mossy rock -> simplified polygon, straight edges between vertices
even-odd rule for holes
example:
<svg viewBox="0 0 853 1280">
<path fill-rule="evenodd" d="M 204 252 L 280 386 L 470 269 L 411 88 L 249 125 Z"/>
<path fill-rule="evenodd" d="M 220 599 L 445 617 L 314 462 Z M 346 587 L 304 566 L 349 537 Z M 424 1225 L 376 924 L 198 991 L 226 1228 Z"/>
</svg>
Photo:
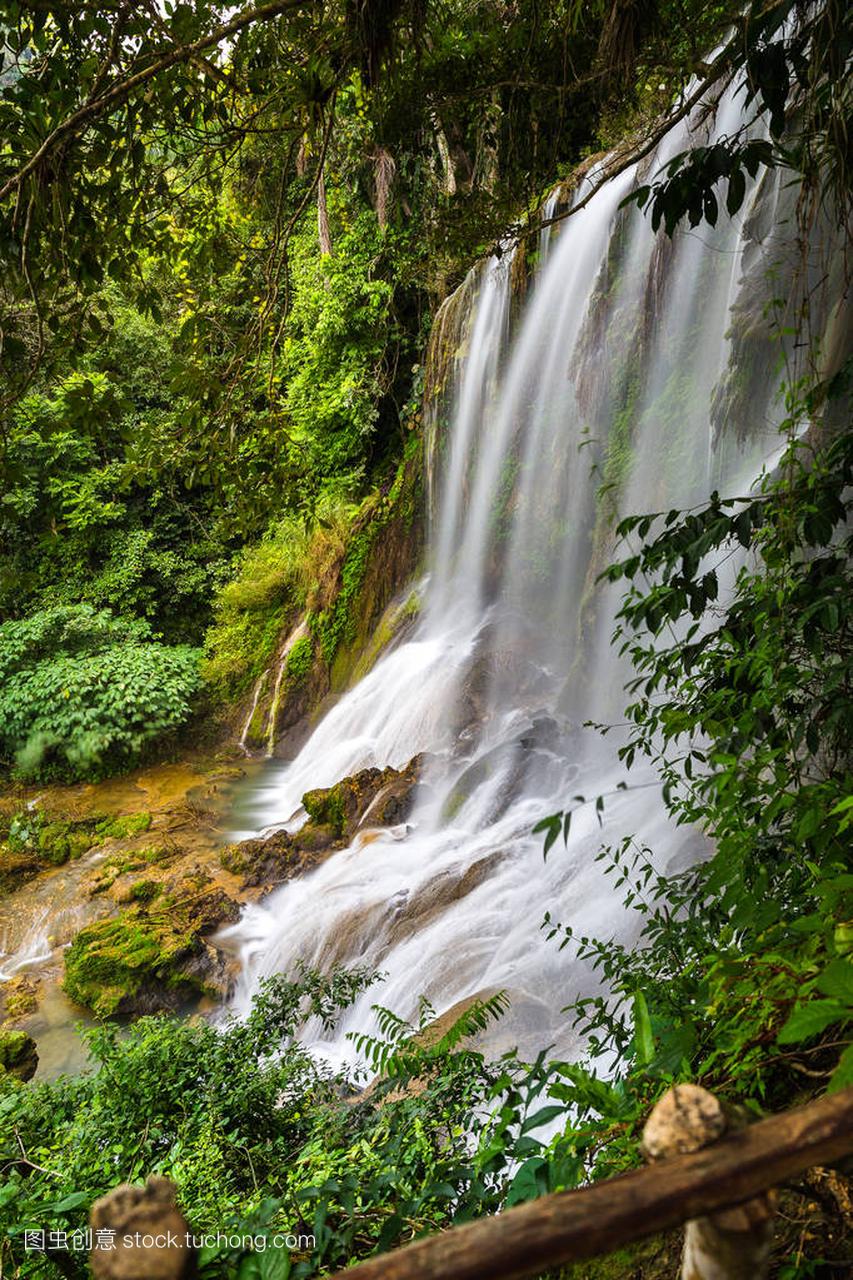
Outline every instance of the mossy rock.
<svg viewBox="0 0 853 1280">
<path fill-rule="evenodd" d="M 59 866 L 82 855 L 99 842 L 92 828 L 92 823 L 84 821 L 56 821 L 50 822 L 39 830 L 37 841 L 38 854 L 50 865 Z"/>
<path fill-rule="evenodd" d="M 97 822 L 95 830 L 98 837 L 98 843 L 102 843 L 110 838 L 123 839 L 146 832 L 151 828 L 152 816 L 148 811 L 141 811 L 133 814 L 116 817 L 106 817 Z"/>
<path fill-rule="evenodd" d="M 0 895 L 12 892 L 23 884 L 32 879 L 43 869 L 43 864 L 34 852 L 15 849 L 3 842 L 0 846 Z"/>
<path fill-rule="evenodd" d="M 375 826 L 392 825 L 405 821 L 413 807 L 425 756 L 417 756 L 401 770 L 372 768 L 343 779 L 332 787 L 312 790 L 303 795 L 303 803 L 310 820 L 297 832 L 278 831 L 267 837 L 251 839 L 225 846 L 220 853 L 220 863 L 225 870 L 243 878 L 242 888 L 272 888 L 311 870 L 337 849 L 343 848 L 365 820 Z"/>
<path fill-rule="evenodd" d="M 293 835 L 283 830 L 266 837 L 247 840 L 227 846 L 220 853 L 220 864 L 234 875 L 242 876 L 242 889 L 259 888 L 270 889 L 309 871 L 320 862 L 336 847 L 341 847 L 341 842 L 334 840 L 334 830 L 309 823 L 303 830 Z"/>
<path fill-rule="evenodd" d="M 7 837 L 0 845 L 0 893 L 9 893 L 42 871 L 59 866 L 79 857 L 110 839 L 124 839 L 147 831 L 151 825 L 151 813 L 141 812 L 119 817 L 111 817 L 100 814 L 68 819 L 46 815 L 38 810 L 23 810 L 3 824 Z"/>
<path fill-rule="evenodd" d="M 66 954 L 64 988 L 72 999 L 102 1016 L 136 1011 L 141 994 L 152 986 L 159 986 L 175 995 L 188 997 L 201 988 L 185 978 L 179 968 L 180 962 L 189 959 L 198 948 L 198 938 L 165 922 L 155 922 L 144 916 L 123 913 L 116 918 L 93 923 L 78 934 Z"/>
<path fill-rule="evenodd" d="M 38 1056 L 36 1043 L 32 1037 L 23 1031 L 15 1030 L 0 1030 L 0 1070 L 23 1081 L 30 1080 L 35 1074 L 38 1064 Z"/>
<path fill-rule="evenodd" d="M 143 903 L 149 902 L 156 898 L 162 891 L 162 885 L 156 881 L 150 880 L 139 880 L 132 883 L 128 889 L 128 900 Z"/>
<path fill-rule="evenodd" d="M 89 881 L 87 891 L 92 896 L 109 891 L 117 879 L 124 874 L 167 865 L 181 856 L 183 851 L 177 846 L 156 845 L 130 850 L 123 850 L 108 857 L 98 869 L 93 879 Z"/>
<path fill-rule="evenodd" d="M 13 1023 L 29 1016 L 38 1009 L 38 980 L 31 975 L 22 974 L 4 983 L 0 989 L 0 997 L 2 997 L 3 1015 L 6 1023 Z"/>
<path fill-rule="evenodd" d="M 156 884 L 157 895 L 149 910 L 142 905 L 125 910 L 116 917 L 90 924 L 77 935 L 66 953 L 64 988 L 71 998 L 99 1015 L 136 1014 L 175 1009 L 194 996 L 217 993 L 216 958 L 205 944 L 203 935 L 236 916 L 240 908 L 206 876 L 179 882 L 167 887 Z M 155 882 L 142 881 L 147 886 Z"/>
<path fill-rule="evenodd" d="M 417 756 L 400 771 L 390 767 L 381 770 L 377 768 L 366 769 L 344 779 L 329 788 L 316 789 L 308 792 L 302 797 L 302 803 L 312 822 L 318 826 L 330 828 L 338 838 L 351 837 L 363 822 L 369 819 L 373 825 L 391 825 L 405 821 L 411 812 L 423 765 L 423 757 Z"/>
</svg>

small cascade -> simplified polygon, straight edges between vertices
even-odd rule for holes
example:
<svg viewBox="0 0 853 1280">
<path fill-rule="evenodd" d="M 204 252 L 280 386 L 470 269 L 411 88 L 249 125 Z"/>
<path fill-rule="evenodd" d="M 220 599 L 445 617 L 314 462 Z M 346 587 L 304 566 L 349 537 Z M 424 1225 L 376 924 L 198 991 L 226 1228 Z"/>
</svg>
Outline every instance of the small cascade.
<svg viewBox="0 0 853 1280">
<path fill-rule="evenodd" d="M 255 683 L 246 717 L 238 743 L 239 747 L 246 756 L 253 757 L 261 747 L 266 758 L 273 757 L 279 728 L 279 712 L 283 687 L 286 682 L 288 662 L 298 642 L 308 635 L 308 624 L 303 618 L 287 635 L 278 652 L 274 663 L 261 672 Z"/>
<path fill-rule="evenodd" d="M 307 623 L 303 620 L 291 631 L 278 655 L 276 675 L 267 719 L 266 734 L 266 754 L 269 758 L 273 755 L 276 741 L 277 723 L 282 684 L 286 672 L 288 659 L 295 646 L 308 632 Z"/>
<path fill-rule="evenodd" d="M 513 1037 L 530 1053 L 553 1042 L 570 1052 L 573 1033 L 559 1012 L 573 997 L 598 990 L 598 975 L 545 943 L 540 927 L 546 910 L 589 935 L 618 935 L 629 945 L 636 925 L 622 912 L 595 859 L 602 846 L 630 833 L 651 849 L 662 872 L 697 855 L 701 840 L 671 827 L 654 780 L 634 769 L 627 792 L 615 733 L 604 740 L 583 723 L 620 717 L 625 672 L 609 645 L 617 596 L 595 585 L 613 550 L 613 523 L 620 513 L 700 503 L 718 485 L 743 491 L 778 444 L 780 370 L 748 359 L 769 337 L 776 315 L 754 316 L 769 288 L 793 308 L 821 274 L 817 257 L 804 280 L 797 274 L 793 191 L 775 179 L 754 183 L 739 217 L 664 237 L 623 198 L 689 142 L 730 134 L 742 118 L 742 94 L 732 86 L 675 127 L 649 162 L 606 181 L 584 208 L 540 233 L 537 273 L 520 309 L 513 306 L 513 255 L 509 251 L 478 265 L 436 318 L 427 370 L 426 463 L 430 497 L 430 574 L 417 627 L 334 706 L 266 794 L 255 830 L 304 822 L 301 796 L 370 765 L 400 767 L 421 751 L 430 755 L 410 829 L 358 841 L 249 909 L 229 933 L 243 960 L 235 1004 L 245 1010 L 263 975 L 308 965 L 366 964 L 385 976 L 348 1014 L 342 1031 L 373 1029 L 374 1001 L 412 1017 L 423 994 L 441 1011 L 474 993 L 506 987 L 520 1013 Z M 544 861 L 535 823 L 577 795 L 609 795 L 602 832 L 593 806 L 578 810 L 568 843 Z M 305 1033 L 330 1056 L 354 1057 L 345 1037 L 328 1044 L 319 1025 Z M 570 198 L 579 202 L 607 170 L 601 164 L 587 171 Z M 544 206 L 546 219 L 564 207 L 566 196 L 556 191 Z M 796 376 L 798 352 L 788 350 L 788 376 Z"/>
<path fill-rule="evenodd" d="M 10 938 L 8 930 L 0 938 L 0 982 L 7 982 L 29 970 L 38 967 L 50 959 L 53 949 L 49 934 L 53 927 L 53 922 L 49 920 L 48 911 L 44 910 L 28 925 L 20 939 Z"/>
<path fill-rule="evenodd" d="M 248 740 L 257 710 L 260 697 L 269 679 L 271 669 L 267 668 L 261 674 L 256 681 L 249 710 L 244 725 L 238 744 L 243 753 L 248 756 L 252 754 L 248 744 Z"/>
</svg>

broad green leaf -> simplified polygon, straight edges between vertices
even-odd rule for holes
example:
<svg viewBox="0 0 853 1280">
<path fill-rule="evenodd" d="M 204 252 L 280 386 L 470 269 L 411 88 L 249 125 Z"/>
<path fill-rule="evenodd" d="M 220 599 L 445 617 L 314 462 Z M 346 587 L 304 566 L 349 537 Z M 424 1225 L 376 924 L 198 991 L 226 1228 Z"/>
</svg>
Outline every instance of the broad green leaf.
<svg viewBox="0 0 853 1280">
<path fill-rule="evenodd" d="M 778 1037 L 778 1043 L 783 1045 L 797 1043 L 816 1037 L 829 1026 L 845 1017 L 849 1017 L 850 1011 L 842 1004 L 835 1000 L 812 1000 L 795 1008 L 783 1027 Z"/>
</svg>

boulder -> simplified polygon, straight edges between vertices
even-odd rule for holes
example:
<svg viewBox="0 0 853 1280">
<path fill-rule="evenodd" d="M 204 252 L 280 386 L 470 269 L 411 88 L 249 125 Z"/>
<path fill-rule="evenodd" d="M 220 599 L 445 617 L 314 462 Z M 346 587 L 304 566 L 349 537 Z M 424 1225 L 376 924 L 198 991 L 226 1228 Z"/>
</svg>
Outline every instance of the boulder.
<svg viewBox="0 0 853 1280">
<path fill-rule="evenodd" d="M 330 826 L 338 837 L 349 838 L 365 823 L 380 826 L 395 825 L 405 821 L 411 814 L 425 759 L 424 755 L 417 755 L 401 771 L 390 767 L 383 769 L 369 768 L 343 779 L 331 787 L 309 791 L 303 797 L 303 804 L 311 820 L 316 823 Z"/>
<path fill-rule="evenodd" d="M 151 1175 L 143 1188 L 124 1183 L 94 1202 L 89 1219 L 96 1239 L 107 1238 L 108 1246 L 93 1248 L 90 1258 L 92 1273 L 99 1280 L 186 1280 L 196 1272 L 195 1255 L 190 1227 L 176 1204 L 176 1187 L 169 1179 Z"/>
<path fill-rule="evenodd" d="M 346 847 L 357 831 L 366 827 L 399 825 L 409 817 L 413 809 L 425 758 L 422 754 L 414 758 L 402 770 L 370 768 L 343 779 L 331 787 L 311 790 L 302 797 L 309 820 L 301 829 L 292 833 L 283 829 L 265 837 L 254 838 L 226 846 L 221 852 L 220 861 L 225 870 L 242 877 L 242 889 L 262 888 L 268 890 L 311 870 L 336 850 Z"/>
<path fill-rule="evenodd" d="M 0 1070 L 16 1077 L 22 1081 L 28 1081 L 35 1075 L 39 1059 L 35 1040 L 25 1032 L 18 1030 L 0 1030 Z"/>
<path fill-rule="evenodd" d="M 203 994 L 220 994 L 224 983 L 224 961 L 206 941 L 206 935 L 237 918 L 240 908 L 203 868 L 194 868 L 164 885 L 157 897 L 121 912 L 118 916 L 91 924 L 78 933 L 66 954 L 64 988 L 70 997 L 101 1016 L 146 1014 L 174 1010 Z"/>
</svg>

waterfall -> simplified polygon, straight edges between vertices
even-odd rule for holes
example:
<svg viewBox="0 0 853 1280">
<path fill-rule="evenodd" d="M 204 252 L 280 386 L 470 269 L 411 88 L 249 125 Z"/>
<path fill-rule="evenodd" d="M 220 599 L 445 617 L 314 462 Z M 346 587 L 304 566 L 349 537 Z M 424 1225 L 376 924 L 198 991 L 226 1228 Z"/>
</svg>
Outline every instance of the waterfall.
<svg viewBox="0 0 853 1280">
<path fill-rule="evenodd" d="M 410 1018 L 423 994 L 440 1011 L 475 993 L 506 987 L 513 998 L 512 1039 L 531 1051 L 552 1042 L 570 1051 L 573 1036 L 560 1011 L 573 998 L 597 989 L 597 975 L 544 941 L 540 926 L 546 911 L 588 935 L 632 937 L 633 925 L 595 860 L 601 846 L 632 832 L 665 871 L 695 854 L 696 836 L 672 828 L 653 780 L 634 769 L 626 792 L 614 736 L 603 739 L 583 723 L 620 716 L 624 674 L 609 644 L 617 598 L 595 584 L 614 550 L 612 527 L 616 514 L 690 504 L 707 498 L 712 488 L 748 485 L 778 440 L 780 369 L 767 365 L 742 377 L 750 342 L 761 341 L 762 285 L 794 306 L 793 193 L 772 175 L 754 183 L 739 217 L 665 237 L 622 200 L 637 183 L 690 143 L 729 135 L 743 117 L 740 96 L 732 87 L 673 130 L 651 160 L 604 183 L 585 207 L 539 234 L 537 268 L 519 317 L 513 307 L 513 252 L 506 251 L 475 268 L 436 320 L 428 379 L 427 473 L 431 496 L 430 563 L 423 611 L 413 636 L 390 652 L 325 716 L 297 758 L 265 793 L 262 827 L 302 822 L 301 794 L 371 765 L 399 767 L 420 751 L 430 753 L 423 786 L 408 829 L 360 840 L 248 910 L 231 932 L 243 960 L 235 1004 L 245 1009 L 262 976 L 307 964 L 362 963 L 386 975 L 347 1015 L 342 1031 L 371 1029 L 376 1000 Z M 593 805 L 578 810 L 567 847 L 557 844 L 545 862 L 534 824 L 578 795 L 610 794 L 601 830 Z M 591 169 L 573 194 L 557 193 L 544 205 L 547 218 L 606 174 L 607 161 Z M 352 1051 L 341 1033 L 325 1051 L 347 1058 Z"/>
</svg>

